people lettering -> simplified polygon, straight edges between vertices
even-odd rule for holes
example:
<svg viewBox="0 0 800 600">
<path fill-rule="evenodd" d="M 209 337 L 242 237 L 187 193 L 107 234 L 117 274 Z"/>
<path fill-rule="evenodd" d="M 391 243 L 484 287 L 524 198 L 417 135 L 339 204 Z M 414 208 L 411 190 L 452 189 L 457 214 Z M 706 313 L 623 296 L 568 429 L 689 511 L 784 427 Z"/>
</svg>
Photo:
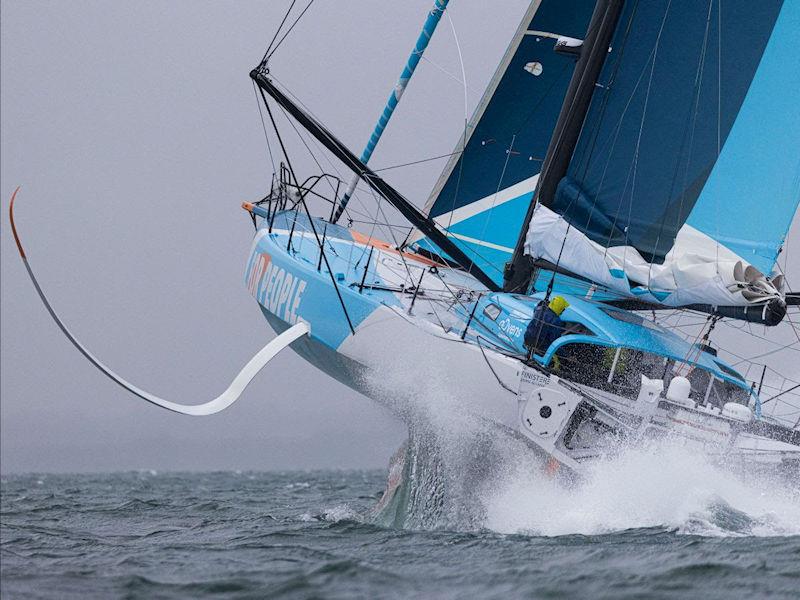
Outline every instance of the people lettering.
<svg viewBox="0 0 800 600">
<path fill-rule="evenodd" d="M 293 275 L 277 265 L 272 261 L 270 255 L 265 253 L 259 253 L 253 255 L 247 277 L 247 286 L 261 305 L 290 324 L 295 324 L 298 320 L 298 311 L 307 282 L 301 278 Z"/>
</svg>

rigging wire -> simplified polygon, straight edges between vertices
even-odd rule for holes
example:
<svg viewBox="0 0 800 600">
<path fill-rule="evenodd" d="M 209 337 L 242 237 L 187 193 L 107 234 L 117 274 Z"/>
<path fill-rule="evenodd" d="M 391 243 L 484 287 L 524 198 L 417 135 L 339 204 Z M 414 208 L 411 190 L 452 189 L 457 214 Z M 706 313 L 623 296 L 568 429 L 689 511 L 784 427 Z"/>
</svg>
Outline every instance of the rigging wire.
<svg viewBox="0 0 800 600">
<path fill-rule="evenodd" d="M 558 74 L 550 85 L 532 106 L 523 122 L 516 131 L 517 135 L 526 126 L 534 114 L 536 114 L 540 105 L 547 99 L 554 88 L 561 80 L 562 76 L 566 73 L 569 63 L 565 62 Z M 456 209 L 461 188 L 461 183 L 464 167 L 464 160 L 460 160 L 458 164 L 459 169 L 452 201 L 448 215 L 448 226 L 444 229 L 449 230 L 452 225 L 453 214 Z M 461 154 L 465 153 L 467 142 L 469 137 L 468 132 L 469 125 L 468 121 L 465 125 Z M 502 269 L 498 269 L 495 267 L 498 272 L 502 273 Z M 492 264 L 487 261 L 487 266 Z"/>
<path fill-rule="evenodd" d="M 681 168 L 681 156 L 687 144 L 687 135 L 689 139 L 686 166 L 683 179 L 683 190 L 679 196 L 678 209 L 675 222 L 671 224 L 673 231 L 677 232 L 680 227 L 680 220 L 683 210 L 688 174 L 697 122 L 697 115 L 699 111 L 699 102 L 706 56 L 713 4 L 713 0 L 709 0 L 709 4 L 703 40 L 700 50 L 693 88 L 692 101 L 686 114 L 680 148 L 676 159 L 670 187 L 669 197 L 673 197 Z M 666 218 L 662 218 L 653 248 L 648 273 L 648 289 L 650 289 L 652 276 L 652 268 L 655 261 L 655 255 L 660 243 L 664 230 Z"/>
<path fill-rule="evenodd" d="M 599 110 L 599 115 L 595 124 L 593 133 L 591 135 L 591 142 L 586 157 L 575 157 L 574 161 L 577 165 L 581 161 L 585 160 L 583 172 L 581 175 L 581 185 L 584 186 L 592 158 L 595 154 L 595 150 L 600 134 L 600 129 L 605 118 L 611 93 L 614 88 L 618 74 L 624 59 L 633 24 L 638 10 L 639 4 L 638 0 L 633 7 L 625 29 L 614 66 L 607 83 L 603 85 L 604 92 Z M 597 201 L 597 196 L 595 196 L 591 210 L 587 219 L 586 228 L 588 229 Z M 646 69 L 646 62 L 643 68 Z"/>
<path fill-rule="evenodd" d="M 296 95 L 291 92 L 286 85 L 281 82 L 273 75 L 272 80 L 277 84 L 281 86 L 286 93 L 290 96 L 313 118 L 318 121 L 320 120 L 309 107 L 302 102 Z M 317 148 L 326 161 L 337 174 L 340 179 L 344 179 L 341 172 L 337 166 L 333 163 L 328 154 L 320 149 L 319 142 L 311 137 L 311 141 Z M 357 194 L 354 194 L 364 212 L 352 210 L 353 213 L 366 218 L 371 218 L 371 215 L 361 199 Z M 287 119 L 301 138 L 303 137 L 302 133 L 295 127 L 293 121 L 287 117 Z M 348 206 L 346 211 L 349 219 L 352 207 Z M 310 153 L 310 148 L 305 144 L 307 148 Z"/>
<path fill-rule="evenodd" d="M 487 365 L 497 381 L 499 385 L 508 391 L 518 396 L 518 392 L 505 383 L 499 376 L 491 364 L 491 363 L 486 355 L 483 345 L 481 343 L 482 338 L 479 334 L 476 338 L 477 344 L 481 351 L 483 357 Z"/>
<path fill-rule="evenodd" d="M 466 140 L 466 132 L 469 119 L 468 85 L 462 51 L 457 33 L 449 11 L 444 15 L 446 16 L 450 25 L 457 51 L 462 75 L 464 108 L 464 127 L 465 131 L 464 135 Z"/>
<path fill-rule="evenodd" d="M 279 80 L 273 75 L 272 80 L 274 83 L 280 85 L 285 91 L 291 97 L 313 118 L 318 121 L 321 121 L 308 107 Z M 471 248 L 470 252 L 485 262 L 487 267 L 491 267 L 500 273 L 503 271 L 493 265 L 477 251 Z M 341 177 L 340 171 L 333 164 L 328 157 L 327 153 L 323 153 L 329 163 Z M 364 209 L 365 215 L 369 215 L 368 209 L 364 206 L 363 201 L 359 199 L 359 201 Z M 297 132 L 297 130 L 291 119 L 287 118 Z M 299 130 L 297 135 L 300 135 Z"/>
<path fill-rule="evenodd" d="M 485 236 L 486 230 L 491 219 L 491 213 L 494 208 L 501 189 L 503 180 L 505 176 L 509 161 L 514 151 L 514 144 L 516 140 L 516 133 L 512 135 L 510 144 L 506 152 L 506 157 L 492 201 L 491 205 L 487 212 L 487 215 L 482 228 L 481 233 L 478 239 L 483 240 Z M 452 220 L 452 212 L 450 217 Z"/>
<path fill-rule="evenodd" d="M 747 335 L 776 345 L 780 346 L 780 349 L 787 349 L 800 352 L 800 348 L 796 348 L 795 345 L 800 344 L 798 341 L 794 341 L 788 344 L 783 344 L 772 339 L 756 334 L 750 329 L 745 332 L 745 326 L 737 327 L 727 321 L 723 321 L 722 324 L 736 331 L 743 332 Z"/>
<path fill-rule="evenodd" d="M 304 195 L 300 195 L 300 200 L 295 206 L 297 209 L 297 204 L 302 204 L 308 219 L 308 221 L 331 279 L 335 291 L 349 328 L 353 335 L 355 335 L 355 330 L 340 290 L 325 252 L 324 251 L 324 246 L 319 237 L 305 199 Z M 299 188 L 299 183 L 293 169 L 285 146 L 278 130 L 277 125 L 264 93 L 262 89 L 261 94 L 264 101 L 267 112 L 274 129 L 282 150 L 284 156 L 287 162 L 287 166 L 296 186 Z"/>
<path fill-rule="evenodd" d="M 292 24 L 286 32 L 272 49 L 266 57 L 264 63 L 268 62 L 283 42 L 291 32 L 312 5 L 315 0 L 310 0 L 306 6 Z M 293 1 L 292 5 L 295 3 Z"/>
<path fill-rule="evenodd" d="M 301 194 L 299 202 L 295 204 L 295 209 L 298 209 L 297 204 L 301 203 L 308 217 L 311 228 L 315 237 L 321 253 L 332 279 L 333 285 L 350 329 L 354 334 L 355 332 L 346 307 L 335 280 L 322 244 L 313 223 L 304 195 Z M 300 189 L 299 182 L 294 171 L 287 151 L 266 97 L 262 89 L 261 96 L 282 151 L 284 157 L 287 162 L 287 166 L 295 185 L 296 189 Z M 291 124 L 292 121 L 287 118 Z M 312 155 L 315 161 L 317 159 Z"/>
<path fill-rule="evenodd" d="M 385 167 L 372 169 L 375 173 L 379 172 L 396 169 L 408 166 L 411 166 L 457 155 L 463 153 L 463 149 L 459 151 L 457 151 L 422 159 L 400 164 L 387 166 Z"/>
<path fill-rule="evenodd" d="M 627 221 L 628 225 L 625 229 L 625 252 L 623 256 L 623 271 L 624 271 L 627 258 L 627 249 L 629 245 L 629 236 L 632 212 L 632 206 L 636 188 L 639 160 L 641 143 L 651 92 L 657 58 L 661 39 L 670 11 L 672 0 L 669 0 L 656 38 L 649 78 L 645 95 L 643 110 L 634 155 L 633 178 L 631 184 L 631 191 L 629 203 L 628 217 Z"/>
<path fill-rule="evenodd" d="M 707 322 L 708 328 L 707 332 L 703 326 L 694 337 L 692 342 L 689 344 L 689 348 L 680 365 L 676 371 L 676 373 L 680 375 L 685 367 L 691 371 L 690 361 L 696 363 L 702 351 L 698 344 L 701 340 L 701 335 L 703 341 L 707 341 L 709 336 L 714 328 L 718 319 L 712 315 L 708 315 Z"/>
<path fill-rule="evenodd" d="M 461 138 L 461 154 L 465 152 L 469 136 L 469 121 L 468 98 L 467 92 L 468 88 L 466 76 L 465 66 L 457 33 L 449 13 L 447 15 L 457 50 L 462 74 L 462 79 L 464 99 L 464 121 L 463 132 Z M 461 186 L 464 164 L 464 160 L 459 160 L 458 174 L 454 199 L 454 206 Z M 453 212 L 451 211 L 449 215 L 447 227 L 444 229 L 448 232 L 452 224 Z"/>
<path fill-rule="evenodd" d="M 800 351 L 800 350 L 793 346 L 799 342 L 792 342 L 769 351 L 747 358 L 741 358 L 730 366 L 735 366 L 744 362 L 751 362 L 757 359 L 766 357 L 776 353 L 781 352 L 787 349 L 793 350 Z M 727 350 L 725 351 L 729 353 L 734 354 Z"/>
<path fill-rule="evenodd" d="M 376 224 L 385 226 L 390 228 L 401 229 L 413 229 L 413 226 L 407 225 L 402 225 L 390 223 L 379 222 L 367 220 L 351 219 L 352 223 L 355 223 L 369 225 Z"/>
<path fill-rule="evenodd" d="M 255 82 L 252 82 L 255 96 L 262 126 L 264 133 L 270 160 L 273 169 L 273 173 L 276 173 L 277 171 L 273 155 L 264 117 L 259 99 L 258 91 Z"/>
<path fill-rule="evenodd" d="M 594 155 L 600 128 L 605 115 L 611 90 L 618 74 L 627 45 L 633 22 L 637 13 L 639 2 L 634 5 L 625 30 L 617 60 L 608 82 L 604 87 L 605 91 L 600 108 L 600 115 L 598 119 L 589 149 L 580 183 L 584 186 L 592 156 Z M 589 218 L 594 211 L 605 177 L 621 128 L 622 122 L 646 68 L 646 62 L 642 72 L 617 124 L 611 150 L 606 161 L 598 190 L 594 198 Z M 605 259 L 622 203 L 620 200 L 613 225 L 609 232 L 609 239 L 606 245 L 603 258 Z M 560 264 L 567 236 L 571 228 L 571 223 L 567 220 L 567 229 L 556 262 L 556 267 Z M 555 271 L 553 271 L 547 289 L 547 298 L 554 287 Z M 563 214 L 567 214 L 578 197 L 577 193 L 570 201 Z M 539 201 L 535 197 L 534 202 Z M 562 215 L 561 219 L 566 221 Z"/>
<path fill-rule="evenodd" d="M 397 247 L 397 239 L 391 225 L 384 211 L 380 201 L 377 201 L 377 209 L 384 220 L 383 224 L 375 217 L 370 214 L 362 199 L 354 194 L 358 201 L 364 212 L 354 211 L 353 212 L 362 216 L 371 224 L 377 225 L 384 234 L 389 233 L 385 237 L 392 237 Z M 310 147 L 305 141 L 303 134 L 288 117 L 284 109 L 283 113 L 315 162 L 320 170 L 323 170 L 318 160 Z M 341 173 L 334 163 L 330 159 L 326 153 L 319 149 L 319 143 L 311 137 L 311 142 L 315 145 L 328 163 L 341 178 Z M 314 118 L 319 120 L 315 114 L 283 84 L 281 83 L 287 94 L 291 96 Z M 351 205 L 347 208 L 348 219 L 350 223 L 354 222 L 350 213 Z M 377 199 L 376 193 L 370 187 L 366 190 L 371 193 L 374 199 Z M 405 257 L 401 256 L 407 271 L 409 271 L 408 267 L 405 263 Z M 373 231 L 370 235 L 370 240 L 374 235 L 374 226 Z M 276 83 L 280 83 L 274 76 L 273 79 Z M 347 260 L 352 261 L 352 256 Z"/>
<path fill-rule="evenodd" d="M 269 53 L 272 46 L 275 41 L 293 8 L 297 0 L 292 0 L 289 7 L 285 13 L 283 18 L 275 32 L 263 56 L 260 64 L 263 65 L 267 62 Z"/>
<path fill-rule="evenodd" d="M 429 64 L 457 83 L 461 85 L 466 87 L 464 81 L 456 75 L 450 71 L 445 68 L 437 62 L 425 55 L 421 56 L 421 60 Z M 470 93 L 478 95 L 478 92 L 472 88 L 468 88 Z"/>
</svg>

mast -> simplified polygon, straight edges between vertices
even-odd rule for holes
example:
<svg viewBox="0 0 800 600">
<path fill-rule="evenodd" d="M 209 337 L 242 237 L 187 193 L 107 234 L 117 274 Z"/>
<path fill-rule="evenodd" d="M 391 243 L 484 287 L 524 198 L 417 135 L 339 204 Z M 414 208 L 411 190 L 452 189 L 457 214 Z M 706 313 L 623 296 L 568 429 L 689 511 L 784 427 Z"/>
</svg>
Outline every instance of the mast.
<svg viewBox="0 0 800 600">
<path fill-rule="evenodd" d="M 362 163 L 367 164 L 407 86 L 447 6 L 449 0 L 435 0 L 434 7 L 429 13 L 422 30 L 395 87 L 389 97 L 382 113 L 360 157 Z M 344 211 L 349 200 L 354 192 L 360 177 L 355 173 L 331 221 L 332 223 L 336 223 Z"/>
<path fill-rule="evenodd" d="M 517 241 L 512 259 L 506 266 L 504 274 L 504 290 L 508 292 L 525 292 L 532 277 L 534 266 L 533 261 L 523 253 L 527 231 L 535 207 L 540 202 L 547 203 L 553 199 L 558 184 L 566 173 L 586 116 L 597 81 L 608 54 L 608 50 L 625 0 L 598 0 L 595 7 L 566 96 L 549 145 L 535 195 L 529 207 Z M 562 50 L 572 51 L 573 47 Z"/>
<path fill-rule="evenodd" d="M 391 204 L 414 226 L 424 233 L 436 245 L 459 265 L 470 273 L 491 291 L 498 291 L 498 287 L 488 275 L 483 271 L 453 242 L 437 227 L 433 221 L 421 212 L 395 189 L 381 178 L 361 161 L 340 141 L 326 128 L 293 102 L 270 81 L 260 69 L 251 70 L 250 76 L 262 91 L 270 95 L 278 104 L 337 158 Z"/>
</svg>

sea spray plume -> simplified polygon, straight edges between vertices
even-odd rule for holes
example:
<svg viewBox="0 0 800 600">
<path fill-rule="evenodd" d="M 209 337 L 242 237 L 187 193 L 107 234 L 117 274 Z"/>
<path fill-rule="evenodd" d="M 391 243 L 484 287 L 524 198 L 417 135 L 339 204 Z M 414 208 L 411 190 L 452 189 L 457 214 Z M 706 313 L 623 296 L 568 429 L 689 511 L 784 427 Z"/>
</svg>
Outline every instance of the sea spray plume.
<svg viewBox="0 0 800 600">
<path fill-rule="evenodd" d="M 706 454 L 688 450 L 682 441 L 643 439 L 636 446 L 621 442 L 609 445 L 605 456 L 587 467 L 585 480 L 568 485 L 545 471 L 546 457 L 515 432 L 485 418 L 477 399 L 452 395 L 452 370 L 432 355 L 425 370 L 412 370 L 400 359 L 387 362 L 363 383 L 377 399 L 407 424 L 410 438 L 393 461 L 392 470 L 397 480 L 391 495 L 383 500 L 373 521 L 392 527 L 470 531 L 489 529 L 502 533 L 529 533 L 535 535 L 597 534 L 636 528 L 653 528 L 699 535 L 783 535 L 800 533 L 800 498 L 797 484 L 750 478 L 745 479 L 725 467 L 718 448 L 710 447 Z M 408 352 L 426 352 L 425 348 L 398 348 L 397 358 Z"/>
<path fill-rule="evenodd" d="M 417 529 L 448 528 L 460 520 L 454 513 L 464 514 L 455 499 L 464 485 L 462 453 L 454 450 L 462 444 L 456 432 L 470 429 L 465 411 L 457 409 L 457 400 L 448 394 L 447 374 L 431 365 L 427 372 L 410 372 L 402 361 L 382 365 L 379 375 L 372 376 L 365 382 L 375 396 L 407 425 L 409 437 L 404 450 L 394 457 L 392 469 L 402 468 L 401 481 L 390 506 L 386 507 L 378 517 L 381 522 Z"/>
<path fill-rule="evenodd" d="M 484 417 L 480 408 L 480 399 L 454 396 L 451 390 L 456 388 L 448 380 L 452 375 L 432 358 L 425 372 L 411 371 L 400 360 L 384 364 L 377 375 L 365 378 L 364 383 L 379 401 L 405 422 L 408 428 L 409 438 L 391 461 L 388 494 L 379 504 L 375 520 L 385 525 L 417 529 L 475 530 L 483 528 L 486 516 L 482 501 L 499 482 L 506 479 L 509 466 L 523 463 L 539 470 L 544 468 L 546 456 L 515 432 Z"/>
<path fill-rule="evenodd" d="M 550 536 L 577 534 L 593 535 L 635 528 L 661 528 L 687 534 L 710 536 L 748 535 L 761 536 L 800 534 L 800 492 L 796 484 L 754 477 L 745 479 L 715 463 L 712 458 L 694 453 L 671 440 L 664 440 L 645 447 L 631 447 L 589 466 L 587 477 L 582 483 L 567 489 L 522 464 L 483 502 L 486 507 L 486 528 L 503 533 L 525 533 Z"/>
</svg>

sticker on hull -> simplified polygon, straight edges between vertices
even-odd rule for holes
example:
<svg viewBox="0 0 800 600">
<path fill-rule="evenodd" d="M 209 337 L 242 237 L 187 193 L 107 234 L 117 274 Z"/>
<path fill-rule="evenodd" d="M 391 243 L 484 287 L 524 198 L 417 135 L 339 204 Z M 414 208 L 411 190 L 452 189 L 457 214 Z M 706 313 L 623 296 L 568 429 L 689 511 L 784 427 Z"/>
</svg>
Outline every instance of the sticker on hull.
<svg viewBox="0 0 800 600">
<path fill-rule="evenodd" d="M 301 320 L 298 315 L 304 292 L 308 283 L 302 278 L 292 274 L 273 262 L 269 254 L 261 252 L 252 254 L 246 282 L 248 288 L 259 303 L 271 312 L 290 324 L 294 324 Z"/>
</svg>

